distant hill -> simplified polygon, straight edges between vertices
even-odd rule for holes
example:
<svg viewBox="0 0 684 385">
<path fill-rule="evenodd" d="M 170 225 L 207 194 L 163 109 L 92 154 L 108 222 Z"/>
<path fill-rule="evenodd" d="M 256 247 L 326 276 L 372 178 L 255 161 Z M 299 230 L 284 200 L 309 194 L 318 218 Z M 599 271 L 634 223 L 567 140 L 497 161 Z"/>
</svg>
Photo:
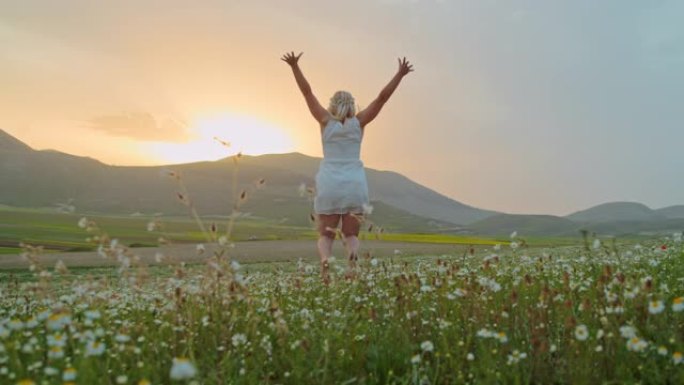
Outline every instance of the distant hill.
<svg viewBox="0 0 684 385">
<path fill-rule="evenodd" d="M 15 152 L 19 151 L 24 152 L 33 151 L 29 146 L 10 135 L 4 131 L 0 129 L 0 152 L 10 151 Z"/>
<path fill-rule="evenodd" d="M 91 212 L 123 214 L 132 212 L 178 214 L 186 212 L 186 208 L 177 201 L 176 192 L 179 188 L 174 179 L 168 176 L 169 170 L 179 172 L 199 213 L 225 215 L 230 213 L 232 205 L 232 176 L 235 165 L 231 158 L 210 162 L 201 162 L 169 166 L 141 167 L 109 166 L 93 159 L 65 154 L 57 151 L 36 151 L 0 130 L 0 204 L 22 207 L 48 207 L 69 201 L 81 212 Z M 435 192 L 396 173 L 366 169 L 374 212 L 372 218 L 374 222 L 387 228 L 406 231 L 432 231 L 447 228 L 458 228 L 496 213 L 465 205 Z M 243 156 L 238 167 L 238 191 L 247 190 L 248 200 L 241 210 L 255 216 L 301 224 L 307 224 L 312 204 L 298 192 L 301 182 L 312 187 L 320 159 L 297 153 L 257 156 Z M 266 179 L 266 188 L 254 192 L 254 182 L 262 178 Z"/>
<path fill-rule="evenodd" d="M 91 158 L 75 156 L 51 150 L 36 151 L 0 129 L 0 205 L 23 207 L 52 207 L 69 202 L 80 212 L 121 214 L 142 213 L 187 214 L 187 208 L 180 204 L 176 196 L 179 186 L 168 174 L 172 170 L 179 173 L 200 215 L 229 215 L 232 209 L 232 176 L 235 165 L 231 158 L 210 162 L 200 162 L 168 166 L 140 167 L 109 166 Z M 442 195 L 395 172 L 375 170 L 366 168 L 372 204 L 375 208 L 371 221 L 392 231 L 433 232 L 467 232 L 488 235 L 507 235 L 514 230 L 525 236 L 577 236 L 580 229 L 608 235 L 667 233 L 684 230 L 684 204 L 655 210 L 637 202 L 613 202 L 603 204 L 562 217 L 546 215 L 510 215 L 472 207 Z M 252 216 L 297 225 L 308 225 L 312 202 L 298 193 L 300 183 L 313 186 L 320 159 L 298 153 L 243 156 L 238 167 L 238 191 L 246 190 L 248 198 L 241 211 Z M 263 177 L 267 187 L 254 192 L 255 182 Z"/>
<path fill-rule="evenodd" d="M 672 219 L 641 221 L 618 221 L 595 223 L 583 226 L 581 227 L 593 233 L 605 235 L 623 236 L 634 235 L 641 235 L 670 234 L 674 232 L 680 232 L 684 231 L 684 219 L 680 218 L 678 219 Z"/>
<path fill-rule="evenodd" d="M 478 234 L 493 235 L 507 235 L 514 231 L 525 236 L 557 236 L 561 234 L 569 236 L 575 236 L 579 234 L 579 224 L 568 219 L 549 215 L 530 215 L 508 214 L 499 214 L 474 223 L 467 227 Z"/>
<path fill-rule="evenodd" d="M 684 205 L 674 205 L 676 206 L 671 206 L 655 210 L 658 214 L 665 216 L 666 218 L 673 219 L 684 219 Z"/>
<path fill-rule="evenodd" d="M 632 202 L 611 202 L 595 206 L 588 209 L 576 212 L 565 217 L 566 218 L 579 223 L 595 223 L 619 221 L 656 221 L 666 219 L 665 215 L 657 212 L 640 203 Z"/>
</svg>

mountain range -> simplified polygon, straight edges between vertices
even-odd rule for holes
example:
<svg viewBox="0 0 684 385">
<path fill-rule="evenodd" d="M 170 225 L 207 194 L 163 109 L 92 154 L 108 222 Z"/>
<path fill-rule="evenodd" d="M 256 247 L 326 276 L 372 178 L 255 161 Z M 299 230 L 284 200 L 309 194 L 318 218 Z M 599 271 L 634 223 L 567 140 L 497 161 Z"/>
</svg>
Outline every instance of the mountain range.
<svg viewBox="0 0 684 385">
<path fill-rule="evenodd" d="M 300 195 L 300 185 L 314 186 L 314 178 L 320 159 L 297 153 L 244 156 L 236 163 L 231 156 L 222 160 L 163 166 L 111 166 L 90 158 L 76 156 L 52 150 L 35 150 L 0 129 L 0 204 L 19 207 L 53 207 L 67 203 L 82 213 L 96 212 L 108 214 L 161 213 L 172 215 L 187 213 L 187 208 L 179 203 L 178 192 L 188 195 L 200 215 L 228 215 L 232 211 L 233 193 L 233 175 L 237 168 L 237 192 L 244 191 L 247 199 L 240 210 L 247 215 L 297 225 L 308 225 L 311 208 L 310 200 Z M 396 172 L 366 168 L 373 212 L 371 220 L 391 231 L 470 233 L 489 235 L 503 235 L 515 230 L 524 235 L 547 236 L 575 236 L 583 229 L 602 234 L 621 235 L 681 231 L 684 227 L 684 204 L 654 210 L 636 202 L 615 202 L 603 204 L 563 217 L 548 215 L 512 215 L 466 205 L 423 186 Z M 260 180 L 265 180 L 265 188 L 257 188 Z M 179 175 L 183 186 L 170 174 Z"/>
</svg>

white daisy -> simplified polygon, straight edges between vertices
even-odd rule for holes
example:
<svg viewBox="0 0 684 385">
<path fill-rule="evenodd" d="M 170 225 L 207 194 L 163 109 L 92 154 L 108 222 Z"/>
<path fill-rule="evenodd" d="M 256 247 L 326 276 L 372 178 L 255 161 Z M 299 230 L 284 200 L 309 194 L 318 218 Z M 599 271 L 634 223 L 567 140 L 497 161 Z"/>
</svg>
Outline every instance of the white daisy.
<svg viewBox="0 0 684 385">
<path fill-rule="evenodd" d="M 66 382 L 73 381 L 76 379 L 77 375 L 77 371 L 73 367 L 69 367 L 63 371 L 62 380 Z"/>
<path fill-rule="evenodd" d="M 658 314 L 662 312 L 665 308 L 664 302 L 660 300 L 656 300 L 654 301 L 650 301 L 649 306 L 649 313 L 654 314 Z"/>
<path fill-rule="evenodd" d="M 684 357 L 682 353 L 678 351 L 676 352 L 674 352 L 672 357 L 673 361 L 674 364 L 677 365 L 683 362 L 684 361 Z"/>
<path fill-rule="evenodd" d="M 648 342 L 638 337 L 632 337 L 627 341 L 626 345 L 628 350 L 636 352 L 643 352 L 648 346 Z"/>
<path fill-rule="evenodd" d="M 86 343 L 86 356 L 99 356 L 103 354 L 105 350 L 106 346 L 104 343 L 95 340 L 91 340 Z"/>
<path fill-rule="evenodd" d="M 174 358 L 172 367 L 170 371 L 170 378 L 174 380 L 181 380 L 190 379 L 196 376 L 197 372 L 195 367 L 188 359 L 184 358 Z"/>
</svg>

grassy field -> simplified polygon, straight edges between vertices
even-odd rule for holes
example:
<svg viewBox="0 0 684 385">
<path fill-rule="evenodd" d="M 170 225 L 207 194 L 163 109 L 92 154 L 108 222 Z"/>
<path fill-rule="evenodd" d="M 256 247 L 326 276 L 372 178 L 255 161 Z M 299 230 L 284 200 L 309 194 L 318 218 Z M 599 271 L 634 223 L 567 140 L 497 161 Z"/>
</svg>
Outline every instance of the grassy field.
<svg viewBox="0 0 684 385">
<path fill-rule="evenodd" d="M 21 248 L 13 247 L 0 247 L 0 255 L 5 254 L 17 254 L 22 252 L 22 250 Z"/>
<path fill-rule="evenodd" d="M 54 251 L 96 250 L 116 267 L 68 268 L 59 261 L 46 269 L 38 254 L 29 251 L 31 269 L 0 271 L 0 381 L 57 384 L 73 379 L 83 383 L 317 384 L 322 383 L 375 384 L 526 383 L 676 383 L 684 381 L 682 358 L 684 347 L 684 294 L 682 237 L 653 239 L 640 246 L 635 239 L 602 243 L 600 239 L 554 239 L 486 238 L 462 235 L 362 232 L 362 240 L 392 244 L 446 245 L 448 251 L 431 256 L 420 256 L 401 250 L 362 260 L 353 280 L 348 280 L 344 261 L 333 261 L 330 285 L 320 282 L 318 266 L 309 260 L 273 262 L 299 244 L 274 242 L 278 250 L 259 251 L 242 266 L 235 261 L 236 250 L 215 240 L 226 231 L 227 218 L 203 218 L 205 225 L 218 224 L 214 241 L 208 241 L 196 222 L 185 218 L 91 216 L 79 226 L 82 216 L 34 210 L 2 210 L 2 243 L 6 254 L 18 252 L 17 243 L 43 244 Z M 302 240 L 308 249 L 316 234 L 312 229 L 242 218 L 232 229 L 233 240 Z M 196 244 L 214 245 L 208 255 L 159 263 L 133 255 L 128 247 L 158 246 L 160 237 L 178 244 L 190 243 L 183 253 L 194 252 Z"/>
<path fill-rule="evenodd" d="M 222 258 L 209 256 L 203 264 L 187 265 L 180 263 L 154 267 L 122 258 L 126 250 L 116 243 L 102 252 L 121 264 L 116 268 L 76 269 L 34 267 L 32 271 L 0 273 L 0 384 L 61 384 L 65 382 L 109 384 L 485 384 L 547 384 L 659 384 L 684 382 L 684 249 L 680 236 L 655 239 L 637 244 L 603 244 L 598 239 L 573 247 L 527 247 L 516 237 L 510 245 L 476 247 L 472 253 L 427 257 L 394 257 L 362 259 L 353 279 L 346 279 L 346 262 L 339 260 L 331 262 L 331 283 L 321 283 L 318 266 L 307 262 L 238 264 L 230 260 L 230 248 Z"/>
<path fill-rule="evenodd" d="M 651 239 L 554 239 L 488 238 L 463 235 L 363 232 L 364 245 L 377 252 L 361 259 L 351 275 L 344 258 L 331 261 L 330 282 L 322 282 L 318 264 L 311 258 L 296 258 L 310 248 L 316 235 L 312 229 L 241 218 L 232 229 L 232 241 L 260 240 L 232 247 L 230 241 L 218 239 L 226 230 L 228 218 L 203 218 L 205 226 L 217 223 L 216 234 L 198 231 L 197 222 L 184 218 L 86 216 L 31 210 L 1 209 L 0 253 L 15 254 L 19 242 L 46 246 L 58 256 L 58 251 L 91 251 L 74 253 L 110 263 L 114 267 L 68 267 L 57 258 L 46 264 L 38 252 L 27 248 L 29 268 L 0 271 L 0 384 L 274 384 L 539 384 L 684 383 L 684 247 L 681 234 Z M 161 237 L 175 243 L 182 257 L 154 261 L 158 257 L 134 253 L 130 247 L 159 246 Z M 435 250 L 434 254 L 420 255 L 419 250 Z"/>
<path fill-rule="evenodd" d="M 76 224 L 84 215 L 58 213 L 48 210 L 7 208 L 0 206 L 0 254 L 15 254 L 20 252 L 20 242 L 44 246 L 47 251 L 95 251 L 98 242 L 87 241 L 90 235 Z M 160 245 L 160 237 L 175 243 L 200 243 L 208 241 L 195 221 L 187 217 L 119 216 L 93 214 L 84 216 L 97 223 L 100 229 L 110 237 L 118 239 L 121 243 L 133 247 L 151 247 Z M 272 221 L 246 218 L 239 218 L 232 230 L 232 241 L 257 240 L 314 240 L 317 236 L 312 226 L 308 227 L 294 226 L 276 223 Z M 433 234 L 378 232 L 375 228 L 371 232 L 362 231 L 361 239 L 380 239 L 388 241 L 466 245 L 485 245 L 506 244 L 509 239 L 498 237 L 481 237 L 469 235 Z M 549 246 L 572 245 L 577 243 L 577 238 L 532 238 L 526 240 L 532 246 Z M 208 217 L 202 219 L 206 227 L 216 223 L 218 235 L 225 232 L 229 219 L 225 217 Z M 154 231 L 147 231 L 147 227 L 154 220 L 158 225 Z"/>
<path fill-rule="evenodd" d="M 37 245 L 42 245 L 49 250 L 72 251 L 93 251 L 97 246 L 92 242 L 87 242 L 88 233 L 78 226 L 78 221 L 85 216 L 96 223 L 107 234 L 125 244 L 133 247 L 158 246 L 160 236 L 170 241 L 181 243 L 197 243 L 207 241 L 196 222 L 188 218 L 180 217 L 143 217 L 100 215 L 82 215 L 59 213 L 42 210 L 31 210 L 0 208 L 0 254 L 15 251 L 21 242 Z M 237 241 L 253 239 L 267 240 L 272 239 L 311 239 L 315 236 L 312 228 L 282 225 L 264 220 L 241 219 L 232 232 L 233 239 Z M 219 232 L 225 232 L 228 221 L 226 217 L 202 218 L 208 226 L 215 222 Z M 152 221 L 157 221 L 159 226 L 153 231 L 147 231 L 147 226 Z"/>
</svg>

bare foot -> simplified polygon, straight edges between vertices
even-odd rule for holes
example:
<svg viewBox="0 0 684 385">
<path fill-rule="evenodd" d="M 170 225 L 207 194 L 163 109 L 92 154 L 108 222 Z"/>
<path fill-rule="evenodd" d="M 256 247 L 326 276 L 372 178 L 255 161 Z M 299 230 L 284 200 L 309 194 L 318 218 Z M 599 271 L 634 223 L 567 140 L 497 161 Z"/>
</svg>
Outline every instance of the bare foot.
<svg viewBox="0 0 684 385">
<path fill-rule="evenodd" d="M 329 269 L 329 265 L 328 261 L 324 261 L 326 262 L 321 262 L 321 277 L 323 282 L 326 286 L 329 285 L 330 281 Z"/>
<path fill-rule="evenodd" d="M 352 280 L 356 279 L 357 275 L 357 272 L 356 267 L 350 264 L 350 265 L 346 272 L 345 273 L 345 279 L 348 280 Z"/>
<path fill-rule="evenodd" d="M 357 265 L 358 255 L 354 253 L 350 254 L 348 259 L 349 265 L 347 270 L 345 274 L 345 279 L 350 280 L 352 280 L 356 278 L 357 274 Z"/>
<path fill-rule="evenodd" d="M 347 272 L 345 274 L 345 279 L 349 281 L 355 280 L 357 276 L 357 273 L 353 270 L 347 270 Z"/>
</svg>

